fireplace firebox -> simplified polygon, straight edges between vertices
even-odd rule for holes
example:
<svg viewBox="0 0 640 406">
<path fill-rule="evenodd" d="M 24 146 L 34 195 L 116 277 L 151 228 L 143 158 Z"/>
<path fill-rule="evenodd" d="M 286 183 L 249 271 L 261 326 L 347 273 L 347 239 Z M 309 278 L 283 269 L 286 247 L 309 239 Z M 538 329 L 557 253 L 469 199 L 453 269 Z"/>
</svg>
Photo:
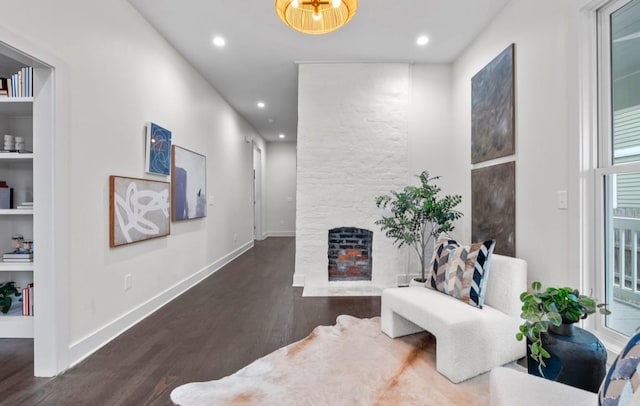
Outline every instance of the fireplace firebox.
<svg viewBox="0 0 640 406">
<path fill-rule="evenodd" d="M 328 235 L 328 277 L 329 281 L 359 281 L 372 279 L 372 250 L 373 232 L 368 230 L 351 227 L 342 227 L 329 230 Z"/>
</svg>

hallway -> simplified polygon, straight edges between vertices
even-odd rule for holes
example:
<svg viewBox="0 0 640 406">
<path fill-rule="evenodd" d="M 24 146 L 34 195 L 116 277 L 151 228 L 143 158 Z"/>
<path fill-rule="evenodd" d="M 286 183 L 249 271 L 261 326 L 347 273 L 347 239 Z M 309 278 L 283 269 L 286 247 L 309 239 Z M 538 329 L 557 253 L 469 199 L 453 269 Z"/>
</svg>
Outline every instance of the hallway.
<svg viewBox="0 0 640 406">
<path fill-rule="evenodd" d="M 0 405 L 170 405 L 169 394 L 173 388 L 187 382 L 217 379 L 230 374 L 274 350 L 303 338 L 317 325 L 332 325 L 339 314 L 348 314 L 360 317 L 372 317 L 380 314 L 380 297 L 327 297 L 301 298 L 302 288 L 291 288 L 294 264 L 295 238 L 270 238 L 256 243 L 252 249 L 118 337 L 78 365 L 55 378 L 33 378 L 32 339 L 0 339 Z"/>
</svg>

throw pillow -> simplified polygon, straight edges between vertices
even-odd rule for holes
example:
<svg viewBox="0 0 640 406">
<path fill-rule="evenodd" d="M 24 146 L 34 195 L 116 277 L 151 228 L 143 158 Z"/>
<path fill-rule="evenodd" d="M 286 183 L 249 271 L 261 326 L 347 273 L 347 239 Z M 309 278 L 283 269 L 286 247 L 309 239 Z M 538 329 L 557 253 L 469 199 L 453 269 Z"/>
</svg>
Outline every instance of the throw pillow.
<svg viewBox="0 0 640 406">
<path fill-rule="evenodd" d="M 430 274 L 427 280 L 427 286 L 458 299 L 468 304 L 479 308 L 483 306 L 491 255 L 495 246 L 495 240 L 490 240 L 465 246 L 460 245 L 456 240 L 448 239 L 441 239 L 436 245 L 430 267 Z"/>
<path fill-rule="evenodd" d="M 610 368 L 600 388 L 598 400 L 600 406 L 617 406 L 634 404 L 631 400 L 638 395 L 638 388 L 640 385 L 640 331 L 637 331 L 629 340 Z"/>
</svg>

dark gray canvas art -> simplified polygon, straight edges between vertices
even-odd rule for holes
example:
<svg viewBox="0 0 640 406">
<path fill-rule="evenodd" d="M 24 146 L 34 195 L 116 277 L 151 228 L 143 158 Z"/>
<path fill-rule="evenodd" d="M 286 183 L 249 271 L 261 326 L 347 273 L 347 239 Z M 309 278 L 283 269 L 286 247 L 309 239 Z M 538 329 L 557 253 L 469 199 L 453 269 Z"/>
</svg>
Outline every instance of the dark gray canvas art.
<svg viewBox="0 0 640 406">
<path fill-rule="evenodd" d="M 514 154 L 515 150 L 514 68 L 514 44 L 511 44 L 472 78 L 472 126 L 471 163 L 477 163 Z"/>
<path fill-rule="evenodd" d="M 503 164 L 472 170 L 472 241 L 478 242 L 490 239 L 496 239 L 494 253 L 514 257 L 516 253 L 515 230 L 515 162 L 508 162 Z"/>
</svg>

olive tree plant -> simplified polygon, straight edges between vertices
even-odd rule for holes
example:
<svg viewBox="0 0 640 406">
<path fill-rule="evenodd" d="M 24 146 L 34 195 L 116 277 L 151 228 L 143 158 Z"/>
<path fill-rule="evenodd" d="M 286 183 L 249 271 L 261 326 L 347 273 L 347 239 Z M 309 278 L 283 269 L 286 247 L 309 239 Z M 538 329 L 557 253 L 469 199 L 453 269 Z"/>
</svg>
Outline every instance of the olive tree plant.
<svg viewBox="0 0 640 406">
<path fill-rule="evenodd" d="M 448 195 L 440 197 L 441 188 L 434 183 L 441 177 L 437 176 L 430 177 L 428 171 L 424 171 L 417 176 L 420 182 L 420 186 L 407 186 L 401 191 L 391 191 L 390 194 L 376 197 L 376 204 L 378 208 L 389 210 L 390 213 L 375 222 L 388 237 L 394 239 L 393 243 L 400 248 L 405 244 L 413 248 L 419 257 L 421 268 L 421 281 L 426 282 L 425 274 L 428 246 L 432 238 L 437 238 L 441 233 L 445 233 L 454 229 L 453 222 L 461 217 L 462 213 L 454 209 L 461 201 L 461 195 Z"/>
</svg>

